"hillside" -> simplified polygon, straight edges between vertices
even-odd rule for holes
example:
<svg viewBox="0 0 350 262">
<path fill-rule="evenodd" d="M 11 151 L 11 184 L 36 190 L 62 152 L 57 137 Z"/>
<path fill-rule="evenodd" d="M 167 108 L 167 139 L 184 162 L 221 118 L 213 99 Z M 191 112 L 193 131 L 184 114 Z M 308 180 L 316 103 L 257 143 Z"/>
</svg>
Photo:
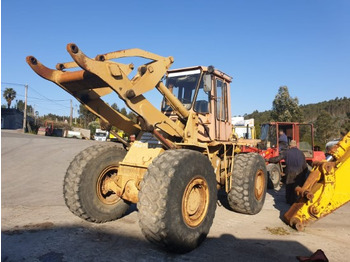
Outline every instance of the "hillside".
<svg viewBox="0 0 350 262">
<path fill-rule="evenodd" d="M 302 109 L 305 121 L 308 122 L 314 122 L 321 113 L 323 111 L 325 111 L 329 113 L 332 117 L 333 118 L 340 118 L 340 120 L 345 121 L 343 120 L 347 118 L 347 113 L 350 113 L 350 98 L 349 98 L 343 97 L 345 98 L 335 98 L 335 99 L 314 104 L 302 105 L 299 107 Z"/>
<path fill-rule="evenodd" d="M 318 144 L 322 145 L 326 142 L 333 139 L 341 137 L 341 134 L 349 131 L 350 127 L 350 98 L 344 97 L 342 98 L 338 98 L 313 104 L 300 105 L 303 117 L 303 122 L 308 123 L 314 124 L 315 130 L 315 139 Z M 253 113 L 245 115 L 245 119 L 254 118 L 258 137 L 260 133 L 260 125 L 273 120 L 271 117 L 271 110 L 262 112 L 254 111 Z"/>
</svg>

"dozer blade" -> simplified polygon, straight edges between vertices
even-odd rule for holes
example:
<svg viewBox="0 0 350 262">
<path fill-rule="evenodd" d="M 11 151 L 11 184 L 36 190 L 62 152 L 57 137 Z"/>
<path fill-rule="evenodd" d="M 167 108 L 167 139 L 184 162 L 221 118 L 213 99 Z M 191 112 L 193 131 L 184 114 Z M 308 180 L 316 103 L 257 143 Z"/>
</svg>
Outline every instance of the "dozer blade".
<svg viewBox="0 0 350 262">
<path fill-rule="evenodd" d="M 313 169 L 302 187 L 297 187 L 296 191 L 299 197 L 298 201 L 292 205 L 290 209 L 285 213 L 284 218 L 286 223 L 300 231 L 304 230 L 306 225 L 319 219 L 331 213 L 338 208 L 350 201 L 350 131 L 332 150 L 331 157 L 328 161 L 320 162 L 315 164 Z"/>
</svg>

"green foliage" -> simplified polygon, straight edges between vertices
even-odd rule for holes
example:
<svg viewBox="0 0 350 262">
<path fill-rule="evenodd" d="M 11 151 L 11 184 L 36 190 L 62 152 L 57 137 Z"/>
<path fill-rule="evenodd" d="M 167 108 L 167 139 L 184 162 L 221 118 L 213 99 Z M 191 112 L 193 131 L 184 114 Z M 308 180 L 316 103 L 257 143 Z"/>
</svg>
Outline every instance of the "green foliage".
<svg viewBox="0 0 350 262">
<path fill-rule="evenodd" d="M 127 116 L 127 112 L 126 108 L 122 107 L 124 108 L 121 108 L 120 113 L 124 115 L 125 116 Z"/>
<path fill-rule="evenodd" d="M 111 106 L 112 108 L 119 112 L 119 109 L 117 104 L 115 103 L 114 102 Z"/>
<path fill-rule="evenodd" d="M 16 106 L 19 111 L 24 112 L 25 104 L 26 103 L 22 100 L 18 100 Z M 33 113 L 34 110 L 32 106 L 31 105 L 27 105 L 27 114 L 30 115 L 34 115 L 34 111 Z"/>
<path fill-rule="evenodd" d="M 96 116 L 87 109 L 81 104 L 79 105 L 79 109 L 78 111 L 81 124 L 83 128 L 87 128 L 89 123 L 95 120 L 96 118 Z"/>
<path fill-rule="evenodd" d="M 330 113 L 324 110 L 319 114 L 314 124 L 315 130 L 315 141 L 317 144 L 324 145 L 326 144 L 328 140 L 334 136 L 334 126 L 335 122 L 332 118 Z"/>
<path fill-rule="evenodd" d="M 49 113 L 49 114 L 39 117 L 40 121 L 45 122 L 47 120 L 49 120 L 57 122 L 65 122 L 63 121 L 70 118 L 67 116 L 61 116 L 54 114 Z"/>
<path fill-rule="evenodd" d="M 247 119 L 254 118 L 254 120 L 256 135 L 258 137 L 260 137 L 261 131 L 261 125 L 265 123 L 267 123 L 271 121 L 271 116 L 270 118 L 271 112 L 271 111 L 258 112 L 256 109 L 253 113 L 244 116 L 246 120 Z"/>
<path fill-rule="evenodd" d="M 19 100 L 18 99 L 17 104 L 16 106 L 19 111 L 23 112 L 25 107 L 25 104 L 23 100 Z"/>
<path fill-rule="evenodd" d="M 11 103 L 16 97 L 16 91 L 12 88 L 6 88 L 3 93 L 3 97 L 4 97 L 8 104 L 8 108 L 10 108 L 11 104 Z"/>
<path fill-rule="evenodd" d="M 347 112 L 346 115 L 346 117 L 342 125 L 341 126 L 341 134 L 344 135 L 350 131 L 350 112 Z"/>
<path fill-rule="evenodd" d="M 276 121 L 285 122 L 301 122 L 303 118 L 302 113 L 299 107 L 299 105 L 298 98 L 292 98 L 289 93 L 288 88 L 287 86 L 281 86 L 278 91 L 278 93 L 275 97 L 272 108 L 271 115 L 272 120 Z"/>
<path fill-rule="evenodd" d="M 92 121 L 94 122 L 90 122 L 88 125 L 89 130 L 90 128 L 91 134 L 91 135 L 95 135 L 96 131 L 96 129 L 100 128 L 100 125 L 98 121 Z"/>
<path fill-rule="evenodd" d="M 342 97 L 344 98 L 340 98 L 336 98 L 328 101 L 324 101 L 316 104 L 302 105 L 301 108 L 303 111 L 307 121 L 313 123 L 314 123 L 320 114 L 324 111 L 328 112 L 333 120 L 333 124 L 332 129 L 334 131 L 332 135 L 334 137 L 329 137 L 328 140 L 335 138 L 340 138 L 344 134 L 348 132 L 350 128 L 350 98 Z"/>
</svg>

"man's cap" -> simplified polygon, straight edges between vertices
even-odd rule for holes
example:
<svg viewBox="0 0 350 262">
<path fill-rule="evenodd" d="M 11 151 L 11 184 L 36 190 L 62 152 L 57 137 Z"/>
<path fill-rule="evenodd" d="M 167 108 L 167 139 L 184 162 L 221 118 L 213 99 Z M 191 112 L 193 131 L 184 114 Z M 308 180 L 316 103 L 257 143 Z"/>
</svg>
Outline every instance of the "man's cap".
<svg viewBox="0 0 350 262">
<path fill-rule="evenodd" d="M 291 140 L 290 143 L 290 147 L 296 147 L 297 145 L 296 141 L 295 140 Z"/>
</svg>

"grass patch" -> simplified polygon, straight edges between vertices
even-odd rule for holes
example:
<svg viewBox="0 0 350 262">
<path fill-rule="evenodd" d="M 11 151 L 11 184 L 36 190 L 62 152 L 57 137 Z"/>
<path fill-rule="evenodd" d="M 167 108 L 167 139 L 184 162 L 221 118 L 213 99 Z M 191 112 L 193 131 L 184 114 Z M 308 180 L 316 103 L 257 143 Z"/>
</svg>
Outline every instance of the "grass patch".
<svg viewBox="0 0 350 262">
<path fill-rule="evenodd" d="M 271 234 L 276 235 L 289 235 L 290 233 L 285 229 L 281 227 L 273 227 L 275 228 L 266 227 L 265 230 L 269 231 Z"/>
</svg>

